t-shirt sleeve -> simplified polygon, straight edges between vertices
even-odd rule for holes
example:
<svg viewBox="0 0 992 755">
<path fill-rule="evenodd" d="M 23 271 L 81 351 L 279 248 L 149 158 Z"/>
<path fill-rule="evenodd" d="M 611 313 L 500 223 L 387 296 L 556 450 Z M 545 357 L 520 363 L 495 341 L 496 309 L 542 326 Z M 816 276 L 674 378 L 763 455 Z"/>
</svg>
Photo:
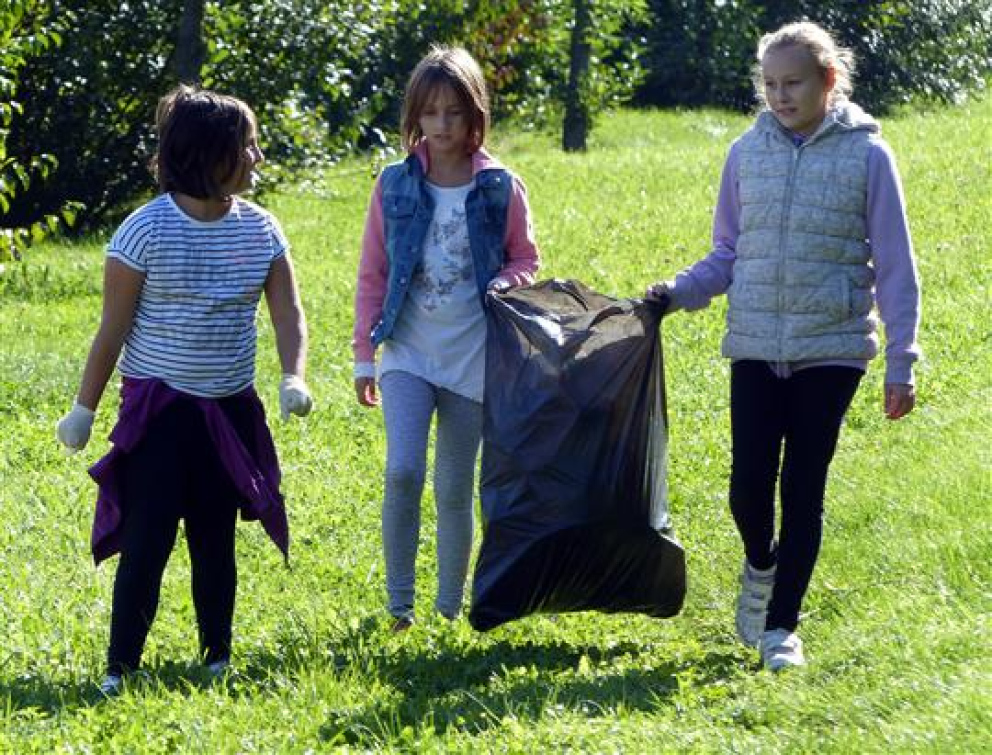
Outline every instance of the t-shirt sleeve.
<svg viewBox="0 0 992 755">
<path fill-rule="evenodd" d="M 143 273 L 147 272 L 148 266 L 148 258 L 153 246 L 154 232 L 152 220 L 147 213 L 138 210 L 126 219 L 113 235 L 107 247 L 107 257 L 121 262 L 131 268 Z"/>
<path fill-rule="evenodd" d="M 273 251 L 272 259 L 275 260 L 286 255 L 290 248 L 289 242 L 279 222 L 273 215 L 269 214 L 268 217 L 269 229 Z"/>
</svg>

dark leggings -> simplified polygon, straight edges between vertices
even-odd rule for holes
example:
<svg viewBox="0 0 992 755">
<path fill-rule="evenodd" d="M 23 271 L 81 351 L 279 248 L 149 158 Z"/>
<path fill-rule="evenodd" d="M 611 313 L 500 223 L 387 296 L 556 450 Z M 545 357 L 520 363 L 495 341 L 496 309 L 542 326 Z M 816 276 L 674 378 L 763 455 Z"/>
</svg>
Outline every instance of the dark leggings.
<svg viewBox="0 0 992 755">
<path fill-rule="evenodd" d="M 179 520 L 185 519 L 185 532 L 191 563 L 191 586 L 198 627 L 201 659 L 207 663 L 229 658 L 236 587 L 235 546 L 234 536 L 239 497 L 210 438 L 201 411 L 191 402 L 180 399 L 172 403 L 151 423 L 147 435 L 126 458 L 123 479 L 123 537 L 121 555 L 115 579 L 108 663 L 108 673 L 121 673 L 139 666 L 146 637 L 156 614 L 164 570 L 176 540 Z M 243 438 L 248 424 L 220 400 L 221 404 Z"/>
<path fill-rule="evenodd" d="M 778 378 L 767 363 L 758 361 L 738 361 L 731 367 L 732 466 L 730 488 L 730 507 L 745 547 L 746 558 L 753 567 L 763 570 L 777 564 L 776 579 L 766 623 L 768 629 L 783 628 L 793 632 L 798 624 L 799 611 L 813 572 L 821 544 L 823 505 L 827 474 L 835 449 L 842 421 L 864 373 L 857 369 L 837 366 L 812 367 L 797 371 L 787 378 Z M 775 535 L 775 480 L 780 480 L 781 523 L 777 541 Z"/>
</svg>

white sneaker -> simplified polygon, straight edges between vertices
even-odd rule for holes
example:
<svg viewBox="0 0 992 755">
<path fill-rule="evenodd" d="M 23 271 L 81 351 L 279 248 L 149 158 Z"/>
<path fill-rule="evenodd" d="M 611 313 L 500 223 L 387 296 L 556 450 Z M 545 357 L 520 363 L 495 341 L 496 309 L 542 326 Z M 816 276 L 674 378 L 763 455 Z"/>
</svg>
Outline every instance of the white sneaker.
<svg viewBox="0 0 992 755">
<path fill-rule="evenodd" d="M 98 689 L 105 697 L 114 697 L 120 694 L 123 690 L 123 679 L 121 675 L 113 674 L 107 674 L 100 683 Z"/>
<path fill-rule="evenodd" d="M 776 672 L 787 668 L 805 665 L 805 660 L 802 641 L 796 634 L 785 629 L 774 629 L 763 632 L 760 639 L 759 648 L 763 664 L 767 669 Z"/>
<path fill-rule="evenodd" d="M 737 603 L 735 623 L 738 637 L 742 643 L 750 647 L 757 647 L 765 626 L 768 607 L 775 581 L 775 566 L 763 571 L 756 570 L 744 559 L 740 577 L 740 591 Z"/>
</svg>

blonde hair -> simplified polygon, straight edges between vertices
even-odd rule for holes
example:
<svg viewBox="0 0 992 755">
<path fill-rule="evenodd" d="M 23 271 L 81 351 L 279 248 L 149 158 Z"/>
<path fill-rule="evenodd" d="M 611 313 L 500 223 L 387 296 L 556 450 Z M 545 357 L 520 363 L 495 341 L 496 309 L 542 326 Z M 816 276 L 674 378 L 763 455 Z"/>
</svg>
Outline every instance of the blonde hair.
<svg viewBox="0 0 992 755">
<path fill-rule="evenodd" d="M 762 106 L 766 106 L 762 68 L 762 61 L 766 53 L 771 50 L 792 46 L 800 46 L 808 51 L 825 77 L 831 69 L 834 74 L 834 83 L 828 98 L 828 105 L 832 106 L 837 103 L 848 99 L 853 89 L 852 80 L 855 68 L 855 59 L 852 51 L 837 44 L 832 36 L 827 30 L 815 23 L 806 21 L 787 24 L 776 31 L 764 34 L 757 45 L 757 61 L 752 74 L 757 99 Z"/>
<path fill-rule="evenodd" d="M 454 91 L 461 105 L 469 113 L 469 153 L 474 152 L 484 145 L 490 123 L 490 109 L 489 98 L 483 74 L 479 65 L 467 50 L 459 47 L 445 47 L 435 46 L 416 66 L 407 85 L 403 103 L 401 122 L 401 142 L 405 150 L 412 151 L 424 135 L 419 124 L 420 117 L 439 87 L 448 86 Z"/>
</svg>

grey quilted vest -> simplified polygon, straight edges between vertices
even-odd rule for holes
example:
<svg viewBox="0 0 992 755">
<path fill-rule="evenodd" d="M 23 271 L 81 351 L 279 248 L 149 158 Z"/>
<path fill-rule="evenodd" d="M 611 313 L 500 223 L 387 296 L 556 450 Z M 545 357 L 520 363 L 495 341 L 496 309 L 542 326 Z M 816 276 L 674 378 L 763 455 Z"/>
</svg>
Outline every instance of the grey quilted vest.
<svg viewBox="0 0 992 755">
<path fill-rule="evenodd" d="M 722 352 L 727 358 L 785 361 L 838 358 L 867 360 L 878 354 L 877 322 L 872 314 L 874 277 L 867 238 L 867 195 L 869 134 L 879 131 L 877 123 L 856 105 L 845 103 L 830 111 L 817 132 L 797 148 L 769 111 L 760 114 L 754 127 L 742 136 L 739 145 L 740 228 Z"/>
</svg>

